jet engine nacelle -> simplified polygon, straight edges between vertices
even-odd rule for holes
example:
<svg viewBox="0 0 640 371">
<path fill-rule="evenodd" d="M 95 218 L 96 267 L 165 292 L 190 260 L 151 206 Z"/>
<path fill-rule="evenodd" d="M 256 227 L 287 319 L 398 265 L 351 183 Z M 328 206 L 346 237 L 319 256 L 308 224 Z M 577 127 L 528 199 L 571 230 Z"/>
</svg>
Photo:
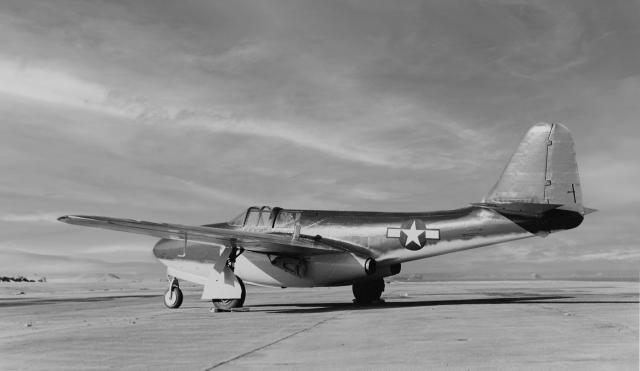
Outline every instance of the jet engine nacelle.
<svg viewBox="0 0 640 371">
<path fill-rule="evenodd" d="M 366 273 L 368 274 L 366 275 L 371 275 L 375 273 L 376 272 L 377 264 L 376 260 L 372 258 L 367 258 L 364 263 L 365 274 Z"/>
<path fill-rule="evenodd" d="M 370 257 L 365 260 L 363 265 L 366 274 L 370 276 L 376 274 L 384 277 L 398 274 L 401 270 L 401 264 L 399 263 L 394 264 L 390 265 L 381 265 L 373 258 Z"/>
</svg>

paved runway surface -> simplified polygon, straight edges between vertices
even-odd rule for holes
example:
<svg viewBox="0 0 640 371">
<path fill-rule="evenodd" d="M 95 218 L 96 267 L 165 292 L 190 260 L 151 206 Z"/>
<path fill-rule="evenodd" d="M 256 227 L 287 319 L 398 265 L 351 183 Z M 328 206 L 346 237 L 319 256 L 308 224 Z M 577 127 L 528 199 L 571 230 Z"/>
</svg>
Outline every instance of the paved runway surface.
<svg viewBox="0 0 640 371">
<path fill-rule="evenodd" d="M 0 290 L 0 369 L 75 370 L 111 369 L 197 370 L 216 369 L 514 369 L 638 370 L 639 324 L 638 282 L 613 282 L 522 281 L 518 282 L 469 282 L 391 283 L 385 292 L 386 305 L 359 308 L 351 304 L 351 288 L 280 289 L 248 287 L 247 305 L 251 311 L 238 313 L 212 313 L 208 302 L 200 301 L 196 289 L 187 289 L 183 307 L 177 310 L 165 309 L 161 301 L 161 283 L 143 284 L 111 284 L 68 286 L 57 284 L 1 284 Z"/>
</svg>

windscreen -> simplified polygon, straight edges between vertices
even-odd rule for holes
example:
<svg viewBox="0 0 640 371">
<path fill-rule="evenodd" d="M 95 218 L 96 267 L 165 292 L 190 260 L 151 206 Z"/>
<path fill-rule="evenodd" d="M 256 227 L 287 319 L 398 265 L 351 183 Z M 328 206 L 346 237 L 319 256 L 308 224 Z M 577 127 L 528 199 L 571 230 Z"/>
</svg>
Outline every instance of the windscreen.
<svg viewBox="0 0 640 371">
<path fill-rule="evenodd" d="M 243 226 L 246 214 L 246 211 L 244 211 L 236 217 L 229 221 L 228 224 L 234 226 Z"/>
</svg>

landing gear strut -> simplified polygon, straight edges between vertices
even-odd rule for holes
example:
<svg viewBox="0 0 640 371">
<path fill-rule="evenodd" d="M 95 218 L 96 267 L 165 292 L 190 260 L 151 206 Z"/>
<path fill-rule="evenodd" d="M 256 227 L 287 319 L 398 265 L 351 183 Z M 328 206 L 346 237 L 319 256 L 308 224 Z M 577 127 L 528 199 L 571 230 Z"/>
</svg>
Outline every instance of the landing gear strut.
<svg viewBox="0 0 640 371">
<path fill-rule="evenodd" d="M 246 294 L 245 287 L 243 281 L 239 277 L 235 276 L 241 288 L 241 297 L 238 299 L 212 299 L 212 303 L 216 309 L 226 311 L 230 310 L 234 308 L 239 308 L 243 306 L 245 300 Z M 238 249 L 235 240 L 231 240 L 231 250 L 226 264 L 228 268 L 234 271 L 236 258 L 245 251 L 242 248 Z"/>
<path fill-rule="evenodd" d="M 352 286 L 352 290 L 355 298 L 354 302 L 357 304 L 370 304 L 380 300 L 381 295 L 384 290 L 385 285 L 384 281 L 381 277 L 380 279 L 373 280 L 365 282 L 353 284 Z"/>
<path fill-rule="evenodd" d="M 163 298 L 165 306 L 171 309 L 176 309 L 180 307 L 183 300 L 183 296 L 182 292 L 179 287 L 179 283 L 177 278 L 173 277 L 169 277 L 169 289 L 165 293 Z"/>
</svg>

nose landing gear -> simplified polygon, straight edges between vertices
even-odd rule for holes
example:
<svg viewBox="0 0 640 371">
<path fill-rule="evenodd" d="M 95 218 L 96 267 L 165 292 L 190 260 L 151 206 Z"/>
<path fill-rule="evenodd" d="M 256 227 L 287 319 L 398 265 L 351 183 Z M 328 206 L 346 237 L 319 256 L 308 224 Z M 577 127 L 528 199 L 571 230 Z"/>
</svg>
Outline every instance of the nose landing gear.
<svg viewBox="0 0 640 371">
<path fill-rule="evenodd" d="M 180 307 L 183 300 L 183 296 L 182 292 L 179 287 L 179 283 L 177 278 L 173 277 L 169 277 L 169 289 L 165 293 L 163 297 L 164 305 L 171 309 L 176 309 Z"/>
</svg>

